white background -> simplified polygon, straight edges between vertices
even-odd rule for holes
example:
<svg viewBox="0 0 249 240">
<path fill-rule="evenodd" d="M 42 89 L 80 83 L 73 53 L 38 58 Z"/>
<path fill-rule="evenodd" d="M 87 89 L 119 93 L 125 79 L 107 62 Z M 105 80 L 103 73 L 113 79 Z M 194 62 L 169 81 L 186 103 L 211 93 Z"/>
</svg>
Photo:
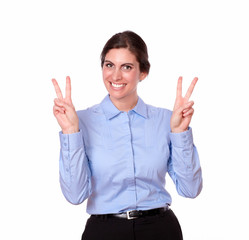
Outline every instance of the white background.
<svg viewBox="0 0 249 240">
<path fill-rule="evenodd" d="M 249 133 L 248 94 L 249 18 L 247 1 L 237 0 L 182 1 L 138 0 L 125 0 L 57 1 L 49 0 L 37 1 L 31 0 L 13 1 L 1 0 L 0 5 L 0 71 L 1 137 L 0 188 L 1 192 L 0 205 L 0 218 L 1 222 L 0 239 L 72 239 L 80 239 L 88 215 L 85 212 L 85 203 L 76 207 L 66 202 L 60 190 L 58 167 L 59 150 L 58 125 L 52 113 L 53 100 L 56 96 L 50 79 L 56 78 L 64 91 L 66 75 L 72 78 L 72 96 L 76 109 L 83 109 L 99 102 L 105 97 L 106 91 L 102 82 L 99 56 L 105 42 L 115 33 L 126 30 L 134 30 L 147 42 L 152 67 L 149 77 L 139 85 L 139 94 L 145 102 L 153 105 L 172 109 L 175 97 L 177 79 L 182 74 L 186 90 L 194 76 L 200 77 L 192 98 L 195 102 L 195 114 L 191 124 L 194 134 L 194 140 L 199 152 L 203 171 L 204 185 L 203 190 L 199 197 L 193 200 L 183 198 L 177 195 L 172 182 L 168 178 L 168 188 L 173 198 L 173 208 L 182 226 L 185 240 L 249 239 L 248 224 L 248 204 L 249 200 L 248 187 L 248 139 Z"/>
</svg>

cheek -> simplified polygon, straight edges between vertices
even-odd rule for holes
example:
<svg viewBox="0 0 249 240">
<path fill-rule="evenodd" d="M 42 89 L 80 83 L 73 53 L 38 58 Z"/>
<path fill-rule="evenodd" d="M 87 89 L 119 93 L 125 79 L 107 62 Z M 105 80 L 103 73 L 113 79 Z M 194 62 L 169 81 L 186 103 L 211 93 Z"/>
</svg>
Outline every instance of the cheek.
<svg viewBox="0 0 249 240">
<path fill-rule="evenodd" d="M 139 80 L 139 75 L 138 74 L 134 72 L 135 73 L 130 73 L 125 76 L 125 77 L 129 82 L 133 83 L 137 83 Z"/>
<path fill-rule="evenodd" d="M 102 77 L 104 81 L 108 79 L 108 77 L 109 79 L 111 75 L 111 71 L 103 70 L 102 71 Z"/>
</svg>

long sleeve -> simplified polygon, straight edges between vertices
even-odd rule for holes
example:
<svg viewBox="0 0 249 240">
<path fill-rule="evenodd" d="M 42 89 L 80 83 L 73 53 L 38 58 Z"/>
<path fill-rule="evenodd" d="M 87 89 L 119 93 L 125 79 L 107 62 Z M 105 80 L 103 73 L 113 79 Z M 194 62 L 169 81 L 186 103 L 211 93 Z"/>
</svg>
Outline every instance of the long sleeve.
<svg viewBox="0 0 249 240">
<path fill-rule="evenodd" d="M 91 173 L 89 167 L 88 160 L 85 151 L 81 129 L 80 132 L 72 134 L 63 134 L 60 131 L 60 144 L 61 144 L 59 165 L 60 177 L 60 181 L 61 189 L 65 197 L 70 203 L 75 204 L 79 204 L 83 202 L 90 195 L 91 191 Z"/>
<path fill-rule="evenodd" d="M 179 195 L 190 198 L 194 198 L 198 196 L 201 191 L 202 187 L 202 173 L 198 155 L 196 148 L 193 143 L 192 128 L 182 133 L 170 133 L 171 146 L 170 147 L 170 158 L 168 164 L 168 171 L 170 175 L 176 186 L 177 191 Z"/>
</svg>

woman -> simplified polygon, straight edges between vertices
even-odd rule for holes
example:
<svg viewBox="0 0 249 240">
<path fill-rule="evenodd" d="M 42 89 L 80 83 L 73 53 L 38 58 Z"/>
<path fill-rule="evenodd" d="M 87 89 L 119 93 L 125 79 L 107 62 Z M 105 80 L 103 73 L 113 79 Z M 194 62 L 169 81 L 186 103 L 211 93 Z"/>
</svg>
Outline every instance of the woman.
<svg viewBox="0 0 249 240">
<path fill-rule="evenodd" d="M 66 78 L 66 94 L 64 98 L 55 79 L 52 80 L 56 91 L 57 97 L 54 102 L 54 114 L 62 130 L 60 134 L 61 147 L 60 156 L 60 182 L 62 191 L 66 199 L 73 204 L 79 204 L 88 198 L 87 211 L 91 216 L 88 220 L 82 238 L 83 240 L 106 239 L 126 239 L 177 240 L 182 238 L 181 228 L 176 217 L 170 208 L 171 198 L 165 187 L 165 176 L 167 171 L 175 184 L 178 193 L 185 197 L 194 198 L 200 193 L 202 186 L 202 175 L 197 151 L 193 143 L 192 131 L 189 125 L 194 112 L 193 107 L 194 102 L 189 100 L 198 78 L 194 78 L 185 96 L 182 98 L 182 77 L 178 78 L 177 94 L 173 112 L 145 104 L 138 96 L 137 91 L 138 84 L 145 79 L 149 72 L 150 67 L 146 45 L 140 36 L 129 30 L 115 35 L 104 46 L 101 56 L 101 63 L 104 83 L 108 94 L 101 103 L 85 110 L 76 112 L 72 103 L 70 77 Z"/>
</svg>

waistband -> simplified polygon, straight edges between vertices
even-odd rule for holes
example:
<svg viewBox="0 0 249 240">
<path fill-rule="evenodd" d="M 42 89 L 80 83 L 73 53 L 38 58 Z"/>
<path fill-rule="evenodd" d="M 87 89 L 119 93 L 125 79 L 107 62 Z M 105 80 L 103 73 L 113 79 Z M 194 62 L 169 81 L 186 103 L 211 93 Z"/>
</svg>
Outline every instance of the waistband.
<svg viewBox="0 0 249 240">
<path fill-rule="evenodd" d="M 104 219 L 111 218 L 121 218 L 131 220 L 131 219 L 135 219 L 147 216 L 152 216 L 160 214 L 165 212 L 170 209 L 169 208 L 168 204 L 167 206 L 160 208 L 153 209 L 147 210 L 133 210 L 125 212 L 114 214 L 104 214 L 92 215 L 92 216 Z"/>
</svg>

